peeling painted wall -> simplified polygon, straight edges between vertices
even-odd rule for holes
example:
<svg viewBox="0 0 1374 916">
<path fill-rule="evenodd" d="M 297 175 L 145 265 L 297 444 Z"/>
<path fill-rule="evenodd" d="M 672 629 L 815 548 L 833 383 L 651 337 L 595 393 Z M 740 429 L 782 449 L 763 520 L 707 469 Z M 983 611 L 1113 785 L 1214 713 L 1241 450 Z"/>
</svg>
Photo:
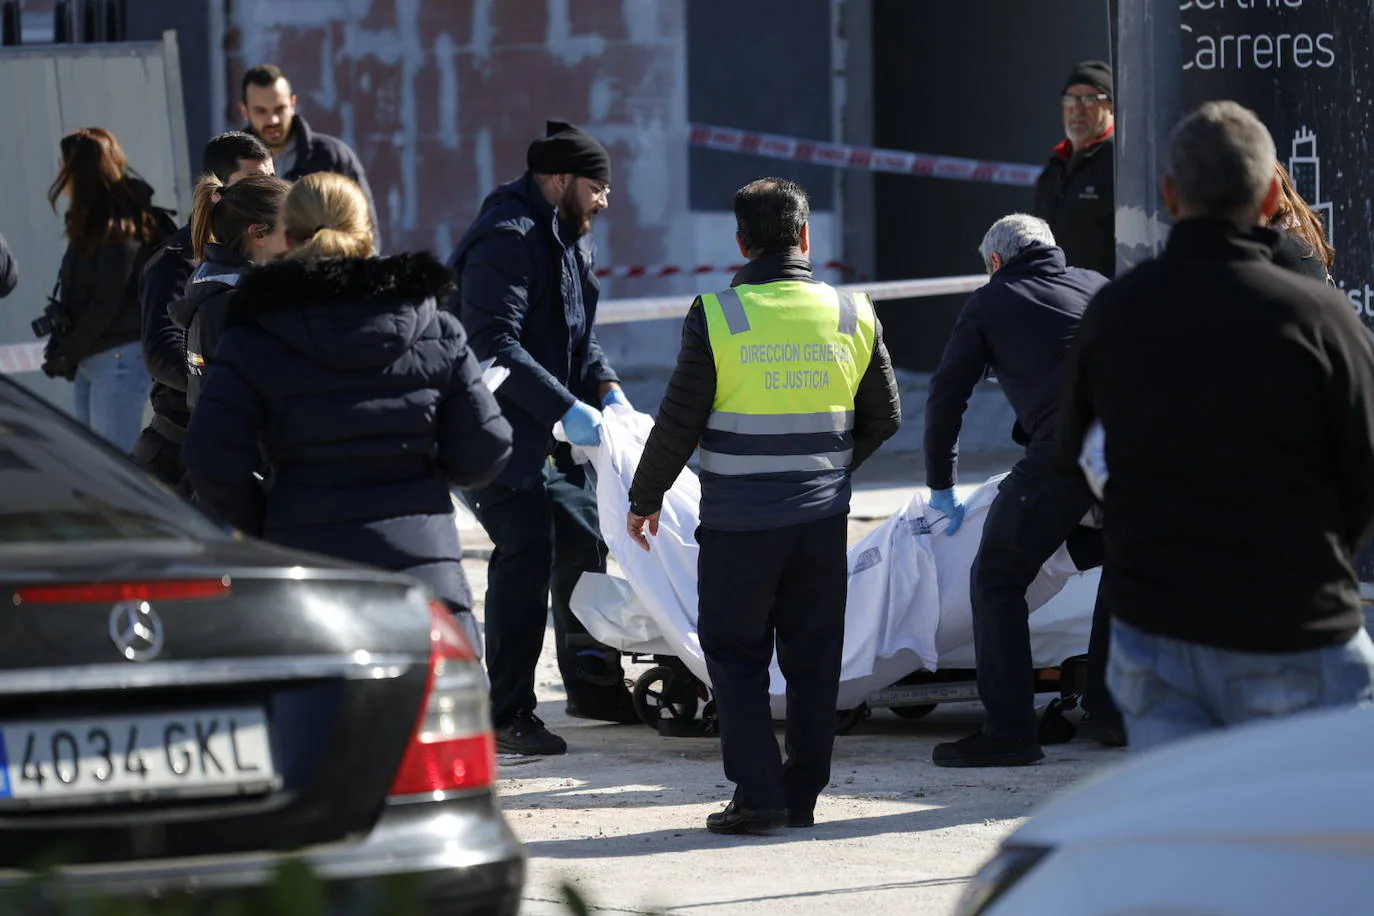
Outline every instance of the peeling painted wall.
<svg viewBox="0 0 1374 916">
<path fill-rule="evenodd" d="M 272 61 L 286 70 L 299 97 L 300 111 L 314 128 L 340 136 L 359 151 L 376 198 L 387 250 L 430 248 L 446 257 L 491 187 L 521 174 L 527 145 L 551 116 L 576 122 L 597 136 L 613 154 L 612 208 L 600 217 L 595 227 L 600 265 L 732 263 L 738 260 L 730 217 L 688 211 L 686 0 L 227 0 L 228 123 L 236 123 L 239 80 L 247 66 Z M 676 352 L 676 329 L 669 322 L 606 328 L 600 332 L 607 350 L 620 364 L 671 362 Z M 724 274 L 698 278 L 606 281 L 603 297 L 690 293 L 728 281 Z M 835 219 L 817 213 L 812 232 L 819 260 L 841 257 Z"/>
<path fill-rule="evenodd" d="M 239 85 L 245 69 L 269 61 L 286 69 L 311 127 L 341 137 L 357 150 L 369 174 L 387 251 L 428 248 L 446 257 L 491 188 L 522 173 L 526 148 L 550 117 L 577 122 L 604 142 L 614 158 L 611 208 L 596 221 L 599 265 L 738 263 L 727 199 L 711 212 L 692 212 L 689 204 L 687 0 L 130 0 L 139 4 L 140 20 L 156 26 L 164 9 L 169 24 L 178 5 L 203 4 L 213 44 L 223 43 L 224 85 L 186 89 L 228 103 L 208 120 L 216 130 L 240 126 Z M 599 332 L 604 346 L 620 367 L 671 365 L 678 343 L 676 321 L 605 327 Z M 605 298 L 694 293 L 728 283 L 725 273 L 694 277 L 602 281 Z M 836 213 L 813 213 L 812 239 L 817 261 L 844 259 Z M 51 0 L 26 0 L 25 28 L 51 33 Z M 775 35 L 772 44 L 754 49 L 765 68 L 768 53 L 790 54 L 785 36 Z M 759 176 L 778 170 L 777 162 L 755 159 Z M 791 106 L 821 102 L 793 97 Z"/>
</svg>

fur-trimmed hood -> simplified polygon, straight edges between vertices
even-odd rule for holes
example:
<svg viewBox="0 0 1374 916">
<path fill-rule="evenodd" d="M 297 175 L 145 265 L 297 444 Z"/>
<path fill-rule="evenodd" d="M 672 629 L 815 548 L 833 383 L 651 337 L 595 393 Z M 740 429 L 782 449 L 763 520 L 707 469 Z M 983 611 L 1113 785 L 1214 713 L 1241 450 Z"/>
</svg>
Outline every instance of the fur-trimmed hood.
<svg viewBox="0 0 1374 916">
<path fill-rule="evenodd" d="M 379 259 L 281 260 L 259 268 L 245 276 L 230 302 L 226 326 L 257 326 L 322 363 L 340 368 L 380 367 L 391 363 L 409 348 L 436 322 L 438 303 L 454 289 L 454 275 L 428 252 L 417 252 Z"/>
</svg>

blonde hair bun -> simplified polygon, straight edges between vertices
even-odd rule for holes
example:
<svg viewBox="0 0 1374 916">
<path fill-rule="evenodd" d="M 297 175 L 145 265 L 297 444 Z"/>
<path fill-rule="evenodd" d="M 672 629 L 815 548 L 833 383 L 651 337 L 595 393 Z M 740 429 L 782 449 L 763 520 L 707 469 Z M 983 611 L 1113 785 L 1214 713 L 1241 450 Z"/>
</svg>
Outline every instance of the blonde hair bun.
<svg viewBox="0 0 1374 916">
<path fill-rule="evenodd" d="M 297 246 L 289 255 L 296 258 L 367 258 L 372 252 L 374 235 L 367 199 L 358 184 L 345 176 L 333 173 L 314 173 L 301 178 L 292 188 L 285 201 L 283 215 L 287 235 Z"/>
</svg>

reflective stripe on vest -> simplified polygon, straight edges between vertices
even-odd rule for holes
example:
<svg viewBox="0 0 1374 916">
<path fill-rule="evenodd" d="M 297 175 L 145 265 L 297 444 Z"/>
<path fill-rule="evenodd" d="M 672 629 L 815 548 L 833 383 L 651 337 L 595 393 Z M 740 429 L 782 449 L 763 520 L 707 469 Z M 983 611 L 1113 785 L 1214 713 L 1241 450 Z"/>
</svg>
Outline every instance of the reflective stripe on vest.
<svg viewBox="0 0 1374 916">
<path fill-rule="evenodd" d="M 701 441 L 700 462 L 703 473 L 730 476 L 764 474 L 829 473 L 846 468 L 852 459 L 855 390 L 870 361 L 876 335 L 876 318 L 868 297 L 812 282 L 781 281 L 744 286 L 701 297 L 717 373 L 715 402 Z"/>
<path fill-rule="evenodd" d="M 705 472 L 727 476 L 822 471 L 828 472 L 846 468 L 852 458 L 852 448 L 841 452 L 808 455 L 780 456 L 736 455 L 702 450 L 700 454 L 700 468 Z"/>
</svg>

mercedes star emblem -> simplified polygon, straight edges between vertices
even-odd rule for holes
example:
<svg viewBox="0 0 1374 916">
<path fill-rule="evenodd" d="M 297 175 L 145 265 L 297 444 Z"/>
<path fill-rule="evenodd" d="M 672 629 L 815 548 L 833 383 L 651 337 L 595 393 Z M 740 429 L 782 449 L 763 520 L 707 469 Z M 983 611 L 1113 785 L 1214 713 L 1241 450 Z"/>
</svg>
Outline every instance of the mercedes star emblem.
<svg viewBox="0 0 1374 916">
<path fill-rule="evenodd" d="M 109 618 L 109 634 L 115 646 L 126 659 L 137 662 L 149 661 L 157 657 L 163 646 L 164 636 L 162 624 L 157 614 L 146 601 L 128 601 L 115 604 Z"/>
</svg>

